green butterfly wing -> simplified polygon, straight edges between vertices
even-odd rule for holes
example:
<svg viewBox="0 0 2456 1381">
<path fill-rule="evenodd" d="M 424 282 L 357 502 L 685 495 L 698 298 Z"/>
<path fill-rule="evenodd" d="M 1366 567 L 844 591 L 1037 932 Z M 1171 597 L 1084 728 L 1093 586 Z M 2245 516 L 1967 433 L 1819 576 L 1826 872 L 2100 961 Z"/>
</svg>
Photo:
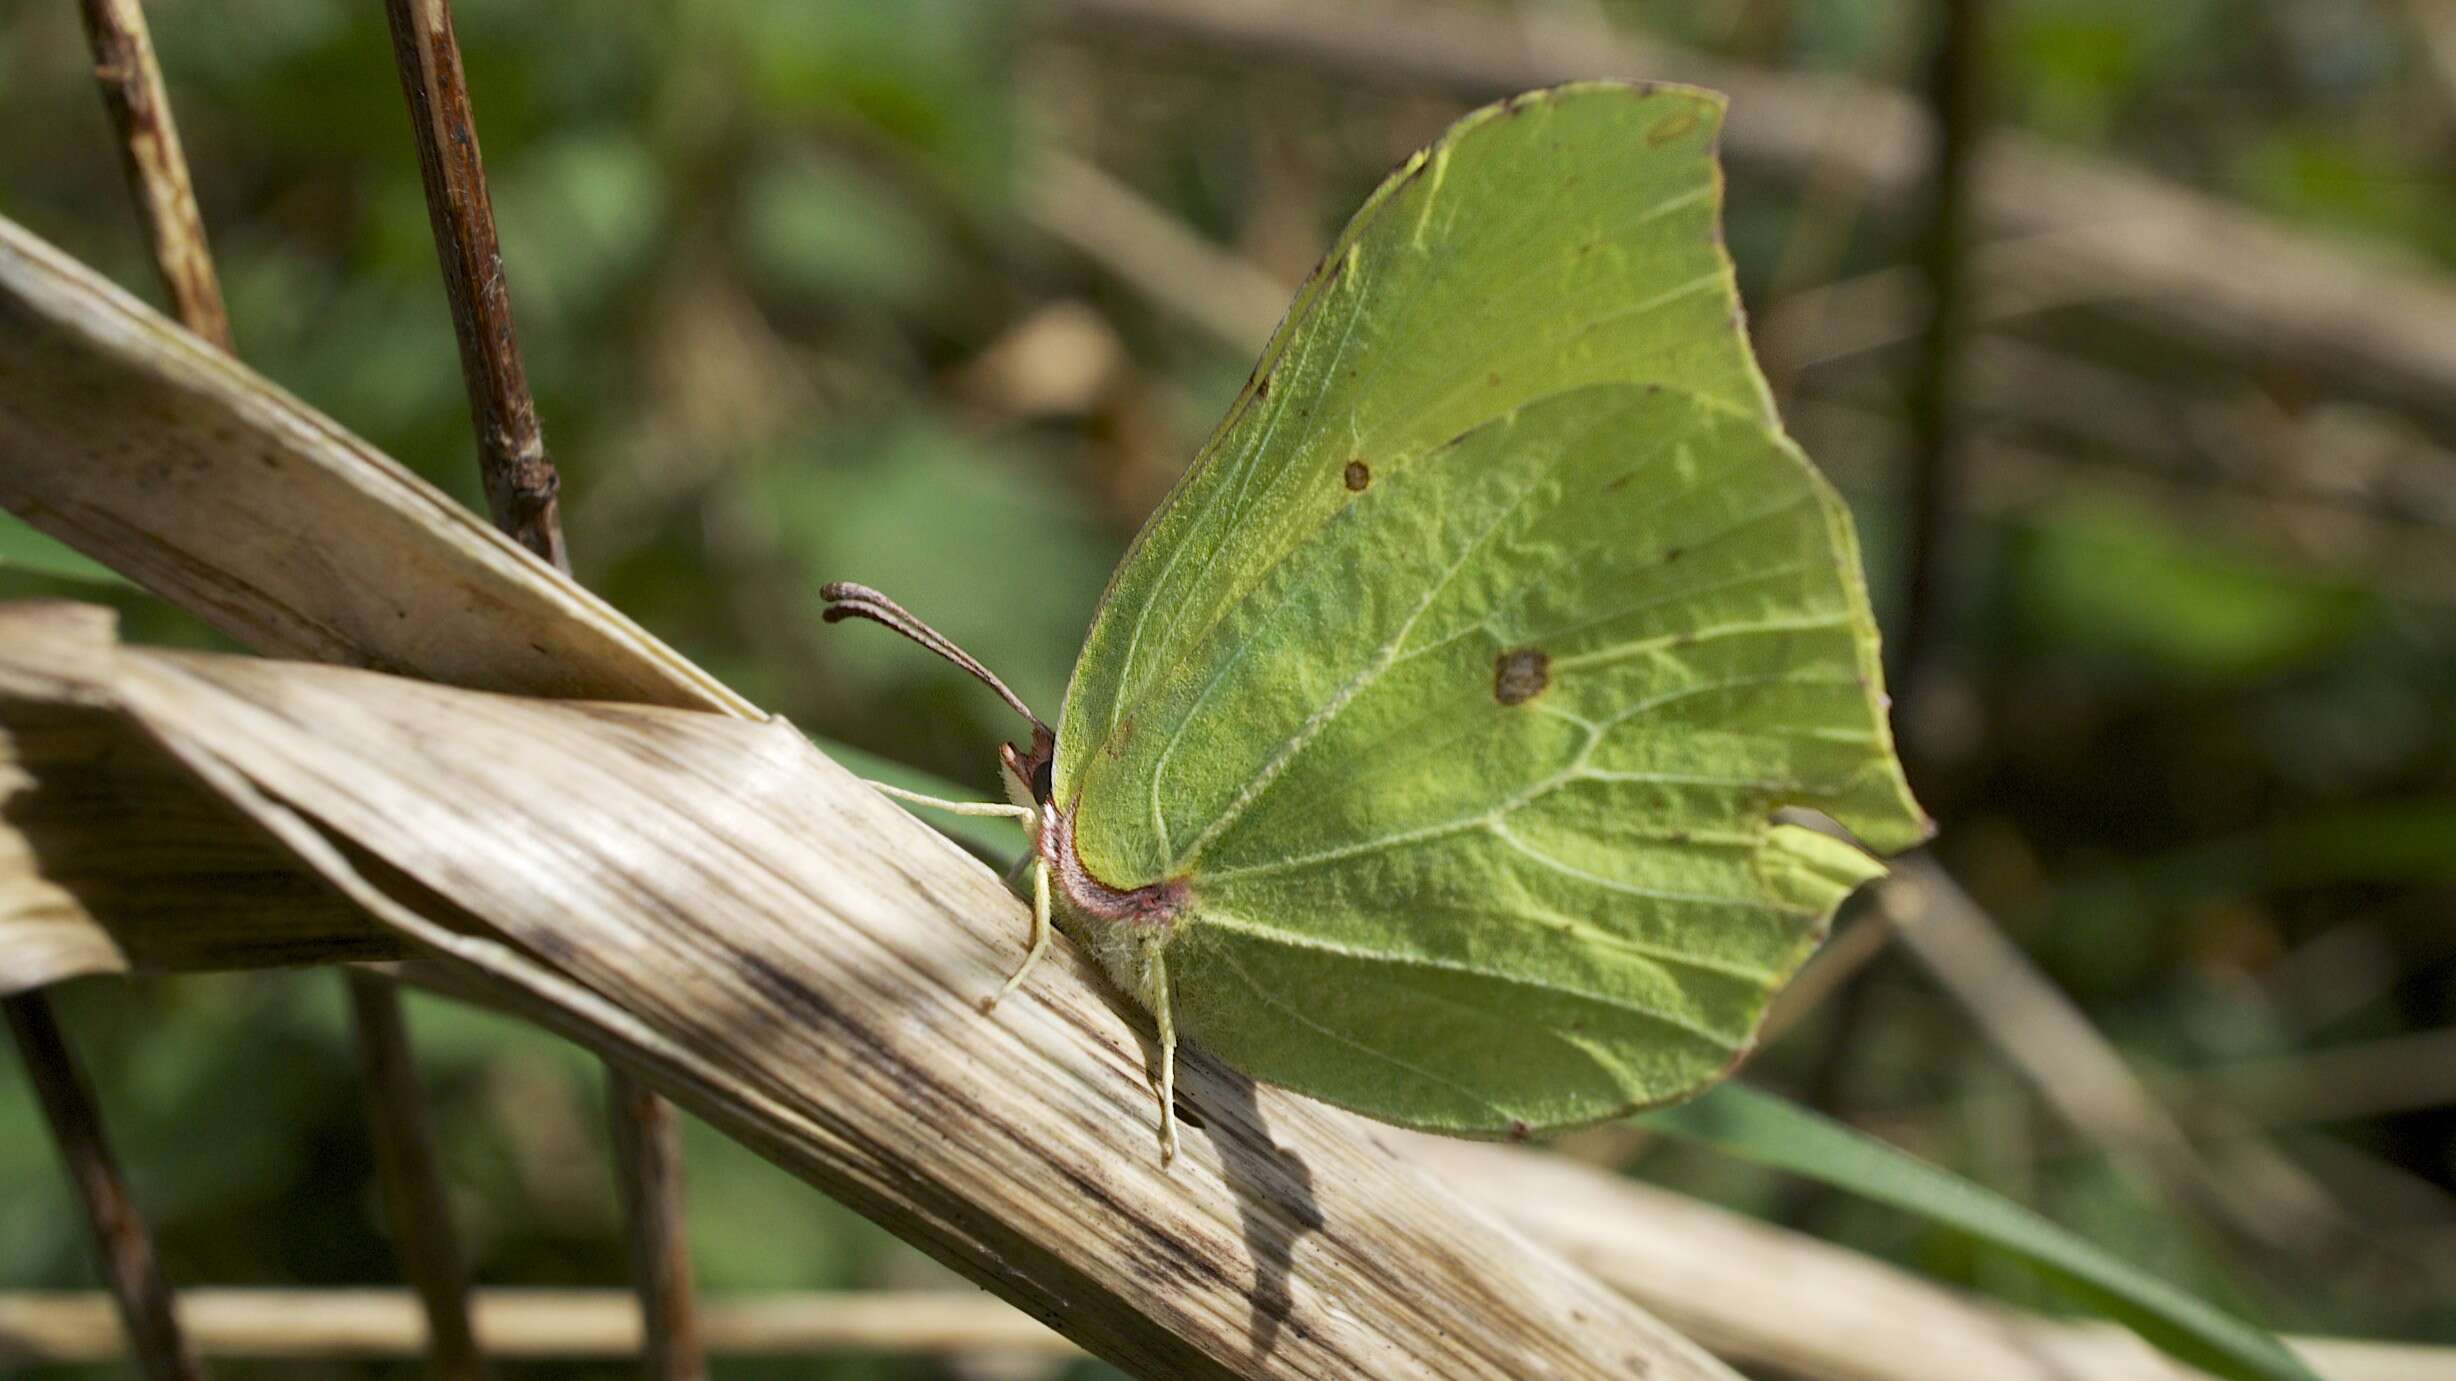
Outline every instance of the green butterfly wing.
<svg viewBox="0 0 2456 1381">
<path fill-rule="evenodd" d="M 1824 810 L 1880 849 L 1913 844 L 1926 828 L 1892 757 L 1858 557 L 1844 508 L 1777 427 L 1744 339 L 1717 225 L 1719 99 L 1697 91 L 1586 85 L 1533 94 L 1470 116 L 1376 192 L 1308 284 L 1232 414 L 1119 568 L 1078 665 L 1059 730 L 1054 795 L 1085 870 L 1120 890 L 1181 880 L 1184 900 L 1166 955 L 1180 1030 L 1253 1075 L 1405 1125 L 1486 1135 L 1590 1121 L 1701 1088 L 1745 1050 L 1771 992 L 1803 959 L 1843 895 L 1880 869 L 1859 850 L 1771 816 L 1783 805 Z"/>
</svg>

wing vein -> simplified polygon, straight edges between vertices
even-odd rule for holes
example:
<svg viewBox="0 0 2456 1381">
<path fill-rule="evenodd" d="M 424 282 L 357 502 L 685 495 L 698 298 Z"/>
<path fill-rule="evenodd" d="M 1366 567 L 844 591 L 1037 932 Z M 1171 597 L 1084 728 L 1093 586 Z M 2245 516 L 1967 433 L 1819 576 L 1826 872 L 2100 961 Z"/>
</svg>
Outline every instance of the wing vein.
<svg viewBox="0 0 2456 1381">
<path fill-rule="evenodd" d="M 1502 1119 L 1502 1109 L 1466 1086 L 1441 1076 L 1378 1048 L 1326 1027 L 1270 993 L 1245 970 L 1229 952 L 1216 951 L 1218 956 L 1262 1003 L 1276 1010 L 1288 1019 L 1323 1037 L 1457 1093 L 1494 1115 L 1496 1123 Z"/>
<path fill-rule="evenodd" d="M 1730 637 L 1811 631 L 1848 625 L 1851 621 L 1850 613 L 1730 624 L 1700 630 L 1688 630 L 1639 639 L 1553 660 L 1552 667 L 1559 671 L 1609 664 L 1666 647 L 1683 646 Z"/>
<path fill-rule="evenodd" d="M 1497 821 L 1487 826 L 1505 845 L 1537 864 L 1570 879 L 1616 893 L 1672 903 L 1762 910 L 1809 920 L 1816 915 L 1814 911 L 1780 907 L 1762 899 L 1703 893 L 1691 893 L 1641 887 L 1574 867 L 1531 847 Z"/>
<path fill-rule="evenodd" d="M 1689 685 L 1634 703 L 1602 723 L 1599 732 L 1607 735 L 1621 725 L 1684 699 L 1717 692 L 1755 686 L 1801 685 L 1812 686 L 1854 686 L 1860 684 L 1855 678 L 1811 677 L 1789 674 L 1777 674 L 1760 677 L 1747 677 Z"/>
<path fill-rule="evenodd" d="M 1687 1018 L 1617 995 L 1461 961 L 1353 946 L 1285 931 L 1222 912 L 1205 913 L 1202 922 L 1261 941 L 1375 962 L 1454 973 L 1498 983 L 1556 993 L 1618 1010 L 1674 1028 L 1726 1050 L 1738 1048 L 1738 1041 Z"/>
<path fill-rule="evenodd" d="M 1310 717 L 1281 745 L 1212 822 L 1202 830 L 1170 868 L 1172 875 L 1185 872 L 1204 848 L 1247 810 L 1337 715 L 1396 662 L 1398 651 L 1421 618 L 1432 608 L 1462 569 L 1517 515 L 1527 498 L 1541 489 L 1540 484 L 1528 482 L 1448 568 L 1363 670 Z M 1217 675 L 1177 727 L 1161 759 L 1162 763 L 1219 679 Z M 1221 669 L 1233 666 L 1256 641 L 1249 637 Z M 1534 467 L 1523 467 L 1531 475 Z"/>
</svg>

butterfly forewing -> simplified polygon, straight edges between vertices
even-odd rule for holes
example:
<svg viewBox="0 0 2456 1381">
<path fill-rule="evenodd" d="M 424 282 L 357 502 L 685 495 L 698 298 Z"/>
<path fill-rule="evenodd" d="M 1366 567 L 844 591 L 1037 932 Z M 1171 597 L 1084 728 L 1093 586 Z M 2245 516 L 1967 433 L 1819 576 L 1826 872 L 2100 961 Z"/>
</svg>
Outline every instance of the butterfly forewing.
<svg viewBox="0 0 2456 1381">
<path fill-rule="evenodd" d="M 1081 773 L 1163 678 L 1188 674 L 1183 659 L 1216 617 L 1326 521 L 1320 487 L 1382 480 L 1434 447 L 1533 399 L 1588 383 L 1664 382 L 1771 418 L 1763 384 L 1735 323 L 1737 301 L 1718 229 L 1719 173 L 1712 155 L 1723 108 L 1719 95 L 1687 88 L 1588 84 L 1529 94 L 1467 116 L 1435 146 L 1409 160 L 1368 200 L 1310 278 L 1237 404 L 1115 574 L 1077 664 L 1060 728 L 1057 799 L 1070 802 L 1085 788 Z"/>
</svg>

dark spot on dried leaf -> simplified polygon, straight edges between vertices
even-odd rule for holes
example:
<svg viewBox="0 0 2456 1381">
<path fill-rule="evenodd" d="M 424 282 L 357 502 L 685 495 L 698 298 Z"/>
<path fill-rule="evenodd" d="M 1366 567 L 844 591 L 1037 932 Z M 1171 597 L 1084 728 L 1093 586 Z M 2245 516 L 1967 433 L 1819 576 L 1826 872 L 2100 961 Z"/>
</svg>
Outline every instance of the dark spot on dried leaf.
<svg viewBox="0 0 2456 1381">
<path fill-rule="evenodd" d="M 1549 685 L 1549 655 L 1537 648 L 1518 648 L 1505 651 L 1497 657 L 1495 665 L 1494 698 L 1503 706 L 1513 706 L 1532 699 Z"/>
<path fill-rule="evenodd" d="M 1343 473 L 1343 483 L 1350 492 L 1361 492 L 1367 488 L 1371 480 L 1371 473 L 1367 464 L 1359 458 L 1346 462 Z"/>
</svg>

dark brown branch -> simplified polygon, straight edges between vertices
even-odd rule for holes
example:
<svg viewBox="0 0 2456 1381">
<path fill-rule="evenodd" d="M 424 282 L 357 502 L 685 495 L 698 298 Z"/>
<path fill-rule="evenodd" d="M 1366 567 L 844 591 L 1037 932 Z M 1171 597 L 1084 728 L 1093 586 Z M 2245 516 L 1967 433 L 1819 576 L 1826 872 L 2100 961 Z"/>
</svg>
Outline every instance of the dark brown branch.
<svg viewBox="0 0 2456 1381">
<path fill-rule="evenodd" d="M 1937 133 L 1934 181 L 1923 229 L 1920 264 L 1931 304 L 1928 328 L 1909 391 L 1909 415 L 1913 431 L 1911 525 L 1904 610 L 1893 640 L 1892 682 L 1899 694 L 1914 694 L 1916 675 L 1937 639 L 1953 482 L 1963 423 L 1962 389 L 1971 316 L 1966 292 L 1973 225 L 1973 168 L 1984 126 L 1986 54 L 1981 16 L 1985 0 L 1940 0 L 1941 27 L 1930 68 L 1929 90 Z"/>
<path fill-rule="evenodd" d="M 28 990 L 5 998 L 8 1020 L 66 1167 L 82 1201 L 132 1350 L 147 1376 L 164 1381 L 203 1377 L 201 1362 L 181 1334 L 157 1251 L 111 1156 L 95 1103 L 70 1054 L 45 994 Z M 83 0 L 81 8 L 104 101 L 120 137 L 120 155 L 165 291 L 179 320 L 197 336 L 227 351 L 231 343 L 228 319 L 158 63 L 138 0 Z"/>
<path fill-rule="evenodd" d="M 399 991 L 387 979 L 354 969 L 347 977 L 375 1137 L 378 1166 L 404 1270 L 420 1301 L 428 1332 L 434 1374 L 449 1381 L 476 1381 L 488 1373 L 475 1341 L 468 1307 L 469 1285 L 443 1184 L 427 1102 L 413 1064 Z"/>
<path fill-rule="evenodd" d="M 86 1210 L 130 1344 L 146 1376 L 155 1381 L 200 1381 L 204 1374 L 198 1357 L 182 1336 L 173 1310 L 171 1292 L 151 1239 L 112 1158 L 91 1092 L 78 1070 L 44 994 L 22 992 L 1 1002 L 57 1147 Z"/>
<path fill-rule="evenodd" d="M 455 327 L 490 512 L 501 530 L 558 568 L 568 570 L 557 499 L 559 476 L 544 446 L 520 351 L 466 83 L 447 0 L 386 0 L 386 12 L 418 152 L 430 218 Z"/>
<path fill-rule="evenodd" d="M 432 1132 L 410 1058 L 398 993 L 380 980 L 353 974 L 350 989 L 375 1124 L 377 1156 L 405 1265 L 425 1308 L 437 1371 L 453 1381 L 475 1381 L 486 1373 L 473 1341 L 466 1303 L 467 1288 L 436 1163 Z M 210 256 L 138 0 L 87 0 L 83 8 L 107 102 L 122 131 L 129 172 L 152 242 L 158 266 L 184 325 L 227 351 L 232 344 Z"/>
<path fill-rule="evenodd" d="M 644 1330 L 644 1371 L 655 1381 L 703 1381 L 707 1373 L 700 1339 L 683 1211 L 681 1150 L 678 1119 L 671 1105 L 615 1067 L 608 1065 L 609 1112 L 629 1231 L 629 1246 Z"/>
<path fill-rule="evenodd" d="M 103 97 L 120 138 L 120 156 L 174 315 L 193 333 L 226 350 L 232 347 L 229 322 L 193 188 L 139 0 L 82 0 L 81 8 Z"/>
</svg>

